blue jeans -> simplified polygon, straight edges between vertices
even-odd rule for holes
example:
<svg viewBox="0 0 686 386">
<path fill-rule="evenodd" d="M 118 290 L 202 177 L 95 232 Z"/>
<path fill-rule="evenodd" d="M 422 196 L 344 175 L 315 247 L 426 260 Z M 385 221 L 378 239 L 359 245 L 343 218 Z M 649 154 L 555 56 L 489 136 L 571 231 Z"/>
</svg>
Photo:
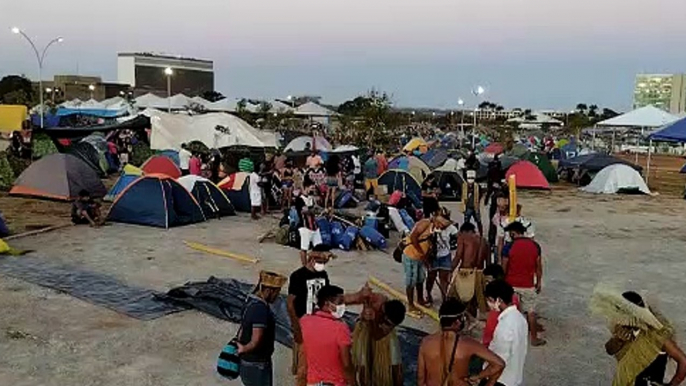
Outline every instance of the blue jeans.
<svg viewBox="0 0 686 386">
<path fill-rule="evenodd" d="M 439 256 L 437 257 L 432 261 L 430 270 L 432 271 L 437 270 L 444 270 L 451 271 L 452 269 L 452 263 L 451 254 L 448 254 L 444 256 Z"/>
<path fill-rule="evenodd" d="M 470 218 L 471 220 L 473 218 L 477 225 L 478 226 L 480 227 L 482 223 L 481 222 L 480 212 L 479 212 L 474 209 L 469 208 L 464 210 L 464 223 L 470 222 Z"/>
<path fill-rule="evenodd" d="M 241 361 L 240 378 L 244 386 L 273 386 L 273 373 L 271 361 L 267 362 L 251 362 Z"/>
</svg>

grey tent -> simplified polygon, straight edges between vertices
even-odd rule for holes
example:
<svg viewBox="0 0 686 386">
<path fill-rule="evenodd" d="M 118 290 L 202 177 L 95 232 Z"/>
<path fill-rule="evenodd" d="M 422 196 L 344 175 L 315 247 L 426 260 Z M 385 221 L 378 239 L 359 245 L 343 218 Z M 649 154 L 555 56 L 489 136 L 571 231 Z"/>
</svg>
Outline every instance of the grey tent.
<svg viewBox="0 0 686 386">
<path fill-rule="evenodd" d="M 76 156 L 69 154 L 53 154 L 42 158 L 29 166 L 19 177 L 10 191 L 11 195 L 29 196 L 48 199 L 63 200 L 75 199 L 81 190 L 87 190 L 92 197 L 102 197 L 108 194 L 96 171 Z"/>
</svg>

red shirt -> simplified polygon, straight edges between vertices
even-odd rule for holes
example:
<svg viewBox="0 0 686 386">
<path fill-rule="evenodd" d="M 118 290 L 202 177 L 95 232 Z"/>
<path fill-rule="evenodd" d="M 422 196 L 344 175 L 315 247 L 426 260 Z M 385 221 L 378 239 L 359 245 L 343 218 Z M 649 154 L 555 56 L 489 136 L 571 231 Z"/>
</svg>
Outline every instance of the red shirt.
<svg viewBox="0 0 686 386">
<path fill-rule="evenodd" d="M 483 333 L 482 341 L 485 346 L 488 347 L 493 339 L 496 328 L 498 324 L 498 318 L 501 312 L 491 310 L 488 315 L 485 327 Z M 515 293 L 512 299 L 514 304 L 519 308 L 519 298 Z"/>
<path fill-rule="evenodd" d="M 335 386 L 346 386 L 346 379 L 340 353 L 341 348 L 349 349 L 351 345 L 351 332 L 345 323 L 336 319 L 330 314 L 318 310 L 312 315 L 305 315 L 300 320 L 303 339 L 303 343 L 307 364 L 307 384 L 315 384 L 321 382 L 331 383 Z"/>
<path fill-rule="evenodd" d="M 523 237 L 514 240 L 506 256 L 508 259 L 506 276 L 505 279 L 507 283 L 516 288 L 532 288 L 535 286 L 536 264 L 538 258 L 541 254 L 541 249 L 538 243 L 531 239 Z"/>
<path fill-rule="evenodd" d="M 192 157 L 189 162 L 189 173 L 192 175 L 201 176 L 202 166 L 201 160 L 197 157 Z"/>
</svg>

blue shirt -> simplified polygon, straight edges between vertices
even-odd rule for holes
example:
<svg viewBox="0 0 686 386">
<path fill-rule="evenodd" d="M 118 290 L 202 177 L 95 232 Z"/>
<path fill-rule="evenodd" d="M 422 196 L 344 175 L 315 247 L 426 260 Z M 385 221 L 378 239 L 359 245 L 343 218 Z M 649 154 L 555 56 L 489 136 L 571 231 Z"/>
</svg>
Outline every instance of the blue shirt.
<svg viewBox="0 0 686 386">
<path fill-rule="evenodd" d="M 375 179 L 379 177 L 378 174 L 378 163 L 375 158 L 376 157 L 371 157 L 365 162 L 364 167 L 364 172 L 365 178 L 370 179 Z"/>
</svg>

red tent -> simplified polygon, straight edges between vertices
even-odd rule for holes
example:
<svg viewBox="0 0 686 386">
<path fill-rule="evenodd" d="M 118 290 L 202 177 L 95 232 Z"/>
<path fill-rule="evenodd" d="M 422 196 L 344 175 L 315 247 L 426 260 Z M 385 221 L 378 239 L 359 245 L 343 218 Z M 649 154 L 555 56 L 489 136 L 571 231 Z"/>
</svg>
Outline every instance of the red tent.
<svg viewBox="0 0 686 386">
<path fill-rule="evenodd" d="M 149 158 L 141 167 L 145 175 L 152 174 L 163 174 L 168 176 L 174 179 L 181 177 L 182 173 L 178 166 L 169 158 L 161 155 L 157 155 Z"/>
<path fill-rule="evenodd" d="M 498 143 L 491 143 L 491 144 L 487 146 L 484 150 L 484 152 L 492 154 L 500 154 L 504 152 L 504 146 Z"/>
<path fill-rule="evenodd" d="M 507 180 L 512 175 L 516 175 L 516 184 L 517 188 L 540 189 L 551 189 L 546 178 L 538 167 L 529 161 L 518 161 L 509 168 L 506 174 Z"/>
</svg>

